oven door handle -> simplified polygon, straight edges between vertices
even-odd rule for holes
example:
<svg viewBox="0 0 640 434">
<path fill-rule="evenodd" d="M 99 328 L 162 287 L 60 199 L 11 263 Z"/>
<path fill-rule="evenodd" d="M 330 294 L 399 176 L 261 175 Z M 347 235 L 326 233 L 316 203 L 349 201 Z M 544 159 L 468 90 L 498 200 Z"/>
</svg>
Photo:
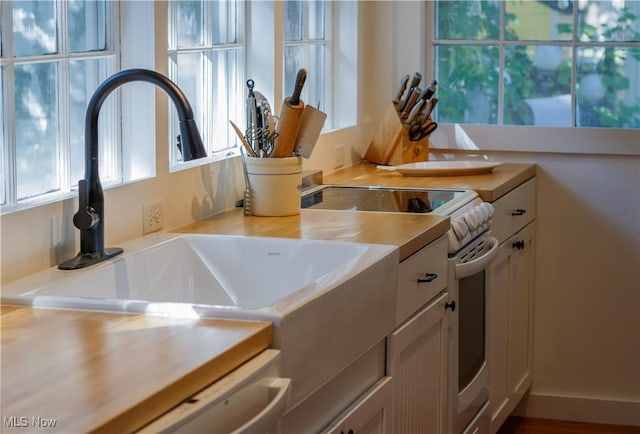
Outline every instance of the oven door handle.
<svg viewBox="0 0 640 434">
<path fill-rule="evenodd" d="M 496 257 L 498 253 L 499 241 L 495 238 L 490 236 L 489 241 L 491 248 L 481 256 L 473 260 L 468 262 L 455 264 L 455 275 L 456 279 L 459 279 L 473 275 L 487 268 Z"/>
</svg>

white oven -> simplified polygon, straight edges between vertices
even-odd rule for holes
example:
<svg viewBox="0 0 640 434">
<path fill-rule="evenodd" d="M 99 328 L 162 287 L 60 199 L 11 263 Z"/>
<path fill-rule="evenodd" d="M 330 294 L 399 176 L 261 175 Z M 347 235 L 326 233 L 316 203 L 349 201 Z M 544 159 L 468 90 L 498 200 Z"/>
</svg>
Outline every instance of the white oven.
<svg viewBox="0 0 640 434">
<path fill-rule="evenodd" d="M 448 279 L 449 302 L 447 306 L 451 311 L 449 317 L 450 328 L 448 389 L 449 393 L 449 416 L 448 425 L 450 434 L 471 433 L 477 434 L 490 433 L 490 416 L 488 411 L 489 388 L 487 359 L 486 318 L 487 282 L 486 271 L 498 252 L 498 241 L 490 234 L 490 224 L 493 213 L 493 205 L 486 203 L 474 203 L 451 215 L 451 229 L 449 233 L 449 250 Z"/>
</svg>

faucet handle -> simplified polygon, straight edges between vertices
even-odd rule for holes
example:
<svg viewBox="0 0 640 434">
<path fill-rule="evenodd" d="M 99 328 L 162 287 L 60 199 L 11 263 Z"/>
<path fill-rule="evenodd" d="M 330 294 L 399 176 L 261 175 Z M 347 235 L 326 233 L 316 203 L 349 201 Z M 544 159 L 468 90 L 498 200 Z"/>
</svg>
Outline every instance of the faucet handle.
<svg viewBox="0 0 640 434">
<path fill-rule="evenodd" d="M 83 179 L 78 182 L 79 196 L 79 208 L 73 219 L 74 225 L 80 230 L 89 230 L 94 228 L 99 223 L 99 216 L 93 207 L 88 206 L 88 196 L 87 181 Z"/>
</svg>

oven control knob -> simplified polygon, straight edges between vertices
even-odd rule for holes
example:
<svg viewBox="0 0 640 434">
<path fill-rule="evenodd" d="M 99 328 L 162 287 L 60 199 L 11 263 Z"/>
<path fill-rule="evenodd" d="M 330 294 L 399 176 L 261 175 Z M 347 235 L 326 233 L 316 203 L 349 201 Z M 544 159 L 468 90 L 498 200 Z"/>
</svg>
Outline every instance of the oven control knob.
<svg viewBox="0 0 640 434">
<path fill-rule="evenodd" d="M 474 212 L 470 211 L 463 215 L 463 219 L 466 224 L 469 228 L 472 231 L 476 230 L 480 223 L 479 219 Z"/>
<path fill-rule="evenodd" d="M 454 233 L 458 240 L 462 240 L 468 233 L 468 228 L 464 221 L 463 222 L 460 218 L 455 220 L 451 222 L 451 227 Z"/>
</svg>

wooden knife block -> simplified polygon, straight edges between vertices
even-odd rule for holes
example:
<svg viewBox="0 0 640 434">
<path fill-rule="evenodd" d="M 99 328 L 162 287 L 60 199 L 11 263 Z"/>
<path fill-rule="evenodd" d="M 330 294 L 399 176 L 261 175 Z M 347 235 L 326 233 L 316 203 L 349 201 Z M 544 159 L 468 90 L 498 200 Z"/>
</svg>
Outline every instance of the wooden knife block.
<svg viewBox="0 0 640 434">
<path fill-rule="evenodd" d="M 396 165 L 424 161 L 428 161 L 429 147 L 429 135 L 418 141 L 411 141 L 409 138 L 409 127 L 405 125 L 401 122 L 395 106 L 390 104 L 363 158 L 370 162 L 385 165 Z"/>
</svg>

